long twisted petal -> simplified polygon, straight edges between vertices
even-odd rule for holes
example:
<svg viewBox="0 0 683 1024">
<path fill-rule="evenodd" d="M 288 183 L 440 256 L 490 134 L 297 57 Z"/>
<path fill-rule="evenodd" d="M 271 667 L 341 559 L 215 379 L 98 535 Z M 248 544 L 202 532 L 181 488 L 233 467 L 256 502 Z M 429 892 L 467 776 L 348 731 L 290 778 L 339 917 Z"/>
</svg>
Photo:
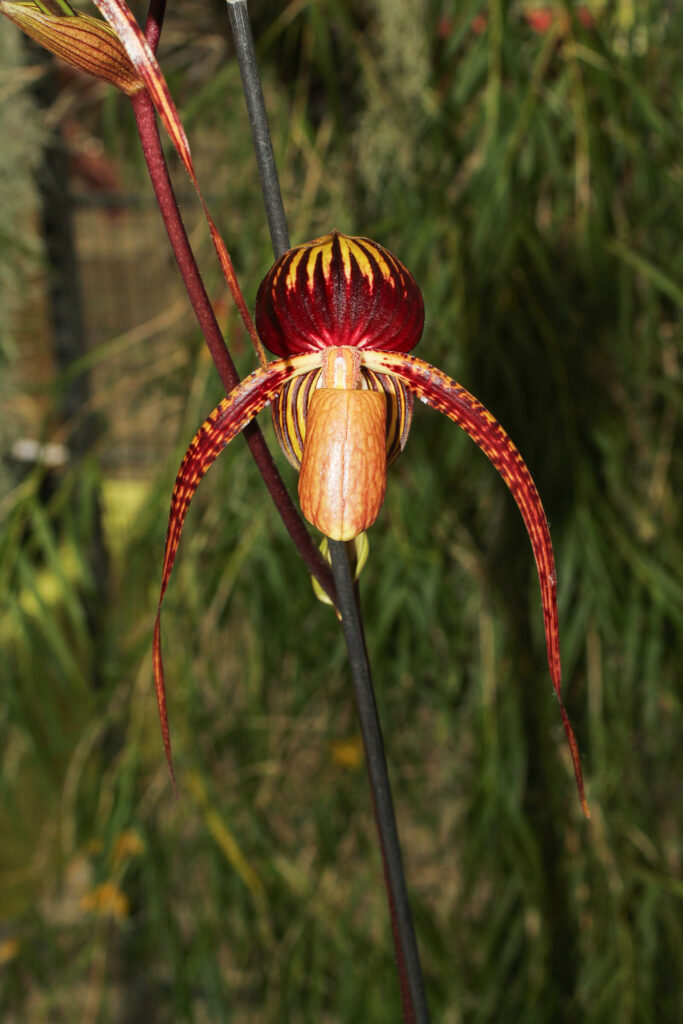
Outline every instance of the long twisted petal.
<svg viewBox="0 0 683 1024">
<path fill-rule="evenodd" d="M 166 703 L 161 644 L 160 618 L 162 602 L 173 567 L 185 518 L 191 501 L 204 474 L 226 446 L 279 392 L 292 377 L 310 370 L 320 357 L 316 353 L 271 362 L 267 369 L 253 372 L 219 404 L 200 428 L 189 446 L 179 469 L 172 497 L 166 540 L 159 601 L 154 630 L 153 652 L 154 678 L 164 746 L 171 775 L 175 786 Z"/>
<path fill-rule="evenodd" d="M 363 352 L 362 363 L 374 371 L 393 374 L 403 381 L 421 398 L 460 426 L 484 452 L 503 478 L 520 509 L 532 546 L 540 582 L 549 668 L 569 745 L 582 808 L 586 817 L 590 816 L 586 800 L 577 742 L 562 701 L 556 575 L 552 546 L 546 518 L 540 498 L 530 473 L 520 454 L 501 426 L 484 406 L 458 383 L 431 365 L 417 358 L 397 353 Z"/>
</svg>

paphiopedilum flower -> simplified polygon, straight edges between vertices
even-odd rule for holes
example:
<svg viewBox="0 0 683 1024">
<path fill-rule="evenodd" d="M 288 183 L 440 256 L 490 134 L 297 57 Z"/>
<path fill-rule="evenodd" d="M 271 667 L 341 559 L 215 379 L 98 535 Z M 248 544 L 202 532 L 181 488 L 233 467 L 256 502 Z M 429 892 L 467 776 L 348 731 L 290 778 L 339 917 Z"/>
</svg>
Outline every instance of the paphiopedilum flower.
<svg viewBox="0 0 683 1024">
<path fill-rule="evenodd" d="M 299 497 L 303 515 L 331 540 L 351 540 L 375 523 L 384 499 L 387 468 L 404 448 L 410 428 L 414 395 L 463 428 L 498 470 L 520 509 L 532 545 L 540 584 L 549 668 L 569 745 L 582 806 L 588 815 L 576 740 L 562 701 L 559 638 L 554 557 L 546 517 L 535 484 L 519 452 L 493 415 L 467 390 L 434 366 L 407 354 L 421 338 L 425 311 L 420 290 L 408 270 L 382 246 L 366 238 L 344 236 L 336 231 L 287 251 L 272 267 L 260 285 L 256 302 L 256 327 L 263 345 L 280 358 L 253 372 L 218 405 L 196 434 L 181 463 L 172 497 L 154 639 L 155 682 L 167 759 L 172 767 L 162 662 L 160 623 L 161 604 L 171 574 L 187 510 L 201 478 L 227 444 L 264 408 L 271 404 L 275 430 L 286 457 L 299 469 Z"/>
</svg>

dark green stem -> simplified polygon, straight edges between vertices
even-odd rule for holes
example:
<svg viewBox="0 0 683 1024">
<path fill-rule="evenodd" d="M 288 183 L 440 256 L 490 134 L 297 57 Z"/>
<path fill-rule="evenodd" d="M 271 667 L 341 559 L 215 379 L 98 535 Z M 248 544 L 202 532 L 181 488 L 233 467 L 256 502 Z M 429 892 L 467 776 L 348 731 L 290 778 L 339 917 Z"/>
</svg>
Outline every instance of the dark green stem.
<svg viewBox="0 0 683 1024">
<path fill-rule="evenodd" d="M 429 1017 L 419 956 L 405 880 L 381 730 L 365 643 L 361 618 L 344 543 L 330 540 L 329 547 L 340 615 L 347 648 L 381 848 L 398 968 L 405 1024 L 428 1024 Z M 276 259 L 290 247 L 290 243 L 246 4 L 246 0 L 226 0 L 242 81 L 274 254 Z"/>
<path fill-rule="evenodd" d="M 246 0 L 227 0 L 228 11 L 245 98 L 269 230 L 274 254 L 276 259 L 291 247 L 274 155 L 252 35 Z"/>
<path fill-rule="evenodd" d="M 338 603 L 348 654 L 380 842 L 400 978 L 404 1017 L 407 1024 L 428 1024 L 429 1018 L 421 967 L 403 868 L 399 837 L 395 817 L 382 736 L 361 620 L 344 542 L 328 540 Z"/>
</svg>

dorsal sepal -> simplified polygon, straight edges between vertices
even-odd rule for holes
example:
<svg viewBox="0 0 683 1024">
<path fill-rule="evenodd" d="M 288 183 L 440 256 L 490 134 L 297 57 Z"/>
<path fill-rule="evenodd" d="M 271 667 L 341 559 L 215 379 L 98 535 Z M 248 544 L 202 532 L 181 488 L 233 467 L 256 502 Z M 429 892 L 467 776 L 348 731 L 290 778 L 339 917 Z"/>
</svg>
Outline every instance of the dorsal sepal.
<svg viewBox="0 0 683 1024">
<path fill-rule="evenodd" d="M 362 237 L 353 237 L 334 232 L 289 250 L 275 263 L 262 282 L 257 295 L 255 316 L 258 333 L 265 346 L 276 355 L 298 354 L 331 347 L 352 346 L 364 349 L 407 352 L 419 342 L 424 322 L 424 306 L 420 290 L 409 271 L 390 253 L 377 243 Z"/>
</svg>

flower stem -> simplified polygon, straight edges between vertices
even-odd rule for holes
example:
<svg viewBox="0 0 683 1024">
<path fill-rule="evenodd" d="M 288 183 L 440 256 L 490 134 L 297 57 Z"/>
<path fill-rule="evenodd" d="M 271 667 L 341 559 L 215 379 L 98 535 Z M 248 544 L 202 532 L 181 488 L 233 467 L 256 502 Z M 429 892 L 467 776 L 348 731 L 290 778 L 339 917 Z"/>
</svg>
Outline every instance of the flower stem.
<svg viewBox="0 0 683 1024">
<path fill-rule="evenodd" d="M 219 375 L 227 393 L 237 385 L 240 379 L 226 345 L 201 277 L 177 204 L 160 140 L 153 104 L 147 92 L 143 90 L 131 98 L 132 105 L 150 178 L 173 251 L 193 309 Z M 285 486 L 258 425 L 254 422 L 244 429 L 245 438 L 274 503 L 304 562 L 329 596 L 334 600 L 334 586 L 331 572 L 315 546 Z"/>
<path fill-rule="evenodd" d="M 246 103 L 268 225 L 274 254 L 276 259 L 291 247 L 274 155 L 252 35 L 246 0 L 227 0 L 228 11 Z"/>
<path fill-rule="evenodd" d="M 347 649 L 379 836 L 397 960 L 405 1024 L 430 1024 L 419 956 L 402 864 L 402 859 L 380 724 L 376 706 L 370 667 L 366 649 L 360 612 L 344 543 L 328 540 L 339 610 Z M 277 258 L 290 247 L 289 237 L 255 53 L 246 0 L 226 0 L 243 87 L 274 254 Z"/>
<path fill-rule="evenodd" d="M 400 979 L 405 1024 L 428 1024 L 429 1018 L 421 967 L 402 863 L 402 859 L 380 724 L 360 615 L 344 542 L 328 540 L 340 614 L 347 647 L 372 794 L 374 811 L 379 835 Z"/>
<path fill-rule="evenodd" d="M 147 41 L 153 53 L 156 54 L 157 50 L 166 10 L 166 0 L 150 0 L 144 32 Z"/>
</svg>

